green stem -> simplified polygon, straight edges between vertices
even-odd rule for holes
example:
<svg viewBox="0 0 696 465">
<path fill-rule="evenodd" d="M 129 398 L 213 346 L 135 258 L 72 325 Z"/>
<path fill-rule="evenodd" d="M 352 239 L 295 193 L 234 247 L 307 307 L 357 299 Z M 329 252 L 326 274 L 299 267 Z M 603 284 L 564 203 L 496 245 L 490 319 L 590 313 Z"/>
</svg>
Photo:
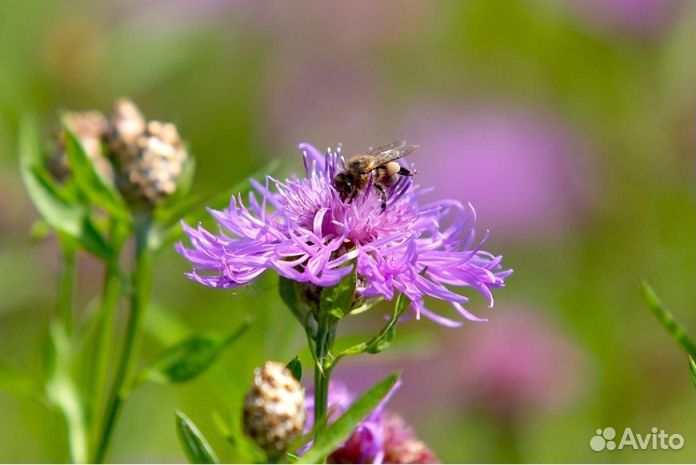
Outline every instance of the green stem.
<svg viewBox="0 0 696 465">
<path fill-rule="evenodd" d="M 113 388 L 104 419 L 104 425 L 96 451 L 95 462 L 100 463 L 104 461 L 113 433 L 114 428 L 124 403 L 130 393 L 138 357 L 142 334 L 141 330 L 144 314 L 148 300 L 151 282 L 152 257 L 147 247 L 147 238 L 150 230 L 151 220 L 150 215 L 144 215 L 136 219 L 136 231 L 135 260 L 132 279 L 133 287 L 130 302 L 130 310 L 121 357 Z"/>
<path fill-rule="evenodd" d="M 76 248 L 67 240 L 61 240 L 60 245 L 62 254 L 59 275 L 59 284 L 57 308 L 57 315 L 65 330 L 66 334 L 71 335 L 73 327 L 73 313 L 75 289 L 76 263 Z"/>
<path fill-rule="evenodd" d="M 109 360 L 112 350 L 116 312 L 122 290 L 121 281 L 121 272 L 119 260 L 123 243 L 127 236 L 120 229 L 118 224 L 114 223 L 112 227 L 111 241 L 114 247 L 114 256 L 106 265 L 106 269 L 102 294 L 102 299 L 99 311 L 95 350 L 88 397 L 91 401 L 91 416 L 93 433 L 93 444 L 96 445 L 100 438 L 103 419 L 101 415 L 105 406 L 105 391 L 107 384 Z M 92 455 L 97 453 L 96 447 L 93 447 Z M 92 456 L 91 460 L 96 462 L 96 457 Z"/>
<path fill-rule="evenodd" d="M 333 366 L 332 353 L 335 338 L 337 319 L 328 313 L 327 315 L 319 315 L 318 320 L 318 326 L 314 346 L 315 369 L 314 374 L 314 438 L 315 442 L 325 430 L 328 418 L 328 400 L 330 377 Z M 324 463 L 327 457 L 323 457 L 319 462 Z"/>
</svg>

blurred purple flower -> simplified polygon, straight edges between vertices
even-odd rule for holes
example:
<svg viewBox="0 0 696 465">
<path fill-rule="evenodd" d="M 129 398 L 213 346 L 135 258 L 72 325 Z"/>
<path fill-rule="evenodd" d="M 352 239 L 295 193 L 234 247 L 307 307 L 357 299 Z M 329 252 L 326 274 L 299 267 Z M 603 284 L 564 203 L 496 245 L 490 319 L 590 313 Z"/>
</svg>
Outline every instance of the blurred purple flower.
<svg viewBox="0 0 696 465">
<path fill-rule="evenodd" d="M 343 200 L 332 184 L 334 177 L 344 166 L 338 151 L 323 155 L 311 145 L 301 144 L 307 178 L 291 178 L 284 181 L 267 178 L 264 186 L 252 180 L 260 199 L 252 191 L 249 195 L 247 208 L 240 196 L 231 198 L 229 208 L 224 211 L 209 210 L 223 231 L 216 236 L 199 225 L 196 229 L 182 224 L 193 248 L 177 243 L 177 251 L 192 263 L 193 269 L 187 276 L 206 286 L 217 288 L 231 288 L 248 284 L 270 268 L 287 279 L 323 287 L 333 286 L 351 271 L 350 263 L 356 262 L 359 284 L 356 292 L 363 297 L 382 297 L 391 301 L 397 293 L 402 293 L 408 298 L 417 318 L 423 315 L 445 326 L 458 326 L 462 323 L 434 313 L 424 306 L 426 296 L 449 302 L 458 314 L 469 320 L 480 320 L 461 306 L 469 300 L 448 287 L 473 287 L 493 305 L 492 289 L 504 287 L 504 281 L 513 271 L 500 269 L 502 257 L 480 250 L 486 238 L 475 244 L 474 209 L 452 200 L 442 200 L 422 205 L 418 204 L 419 191 L 411 187 L 413 178 L 404 176 L 387 191 L 388 208 L 382 213 L 380 195 L 370 186 L 353 201 Z"/>
<path fill-rule="evenodd" d="M 404 123 L 404 133 L 421 144 L 430 169 L 422 172 L 418 179 L 419 184 L 436 187 L 434 193 L 440 196 L 473 202 L 484 214 L 485 222 L 500 227 L 502 234 L 510 237 L 552 235 L 564 232 L 578 216 L 578 212 L 591 195 L 583 162 L 583 145 L 560 121 L 536 111 L 489 104 L 473 108 L 467 112 L 444 106 L 422 107 L 415 111 L 416 116 Z"/>
<path fill-rule="evenodd" d="M 328 463 L 354 463 L 358 464 L 375 463 L 439 463 L 439 461 L 428 447 L 416 437 L 413 431 L 400 416 L 383 411 L 385 406 L 400 385 L 400 381 L 393 387 L 391 391 L 380 403 L 375 410 L 359 423 L 346 442 L 329 455 Z M 344 384 L 332 380 L 329 388 L 328 403 L 329 423 L 333 422 L 345 412 L 354 400 L 353 396 Z M 305 402 L 307 413 L 307 422 L 305 428 L 308 433 L 313 426 L 314 410 L 313 395 L 307 394 Z"/>
<path fill-rule="evenodd" d="M 657 36 L 669 26 L 678 16 L 679 11 L 687 3 L 683 0 L 584 0 L 582 1 L 572 1 L 568 3 L 570 9 L 590 27 L 601 32 L 606 32 L 626 34 L 651 38 Z"/>
<path fill-rule="evenodd" d="M 488 325 L 468 334 L 450 351 L 451 357 L 449 369 L 456 373 L 456 395 L 474 410 L 505 422 L 516 421 L 532 412 L 556 410 L 568 405 L 577 396 L 587 377 L 586 362 L 581 353 L 565 334 L 537 313 L 521 308 L 498 313 L 495 325 Z"/>
</svg>

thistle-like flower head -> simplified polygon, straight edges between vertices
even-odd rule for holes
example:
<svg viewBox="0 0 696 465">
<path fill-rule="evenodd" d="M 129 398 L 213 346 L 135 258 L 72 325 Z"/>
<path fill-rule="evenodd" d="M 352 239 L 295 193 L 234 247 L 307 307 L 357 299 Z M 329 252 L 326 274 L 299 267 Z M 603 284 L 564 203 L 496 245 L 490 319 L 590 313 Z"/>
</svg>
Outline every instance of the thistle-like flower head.
<svg viewBox="0 0 696 465">
<path fill-rule="evenodd" d="M 284 278 L 321 287 L 334 286 L 356 267 L 359 297 L 392 299 L 399 292 L 409 299 L 412 310 L 418 318 L 422 315 L 446 326 L 459 326 L 461 322 L 436 314 L 425 306 L 425 296 L 449 302 L 457 313 L 469 320 L 481 320 L 462 307 L 468 299 L 456 291 L 464 287 L 474 288 L 493 305 L 492 289 L 503 287 L 505 278 L 513 271 L 500 268 L 501 256 L 495 256 L 481 249 L 485 239 L 475 242 L 474 231 L 475 214 L 473 206 L 450 200 L 419 204 L 420 190 L 414 186 L 412 177 L 403 176 L 386 191 L 388 202 L 386 210 L 382 211 L 380 194 L 371 181 L 355 199 L 343 199 L 334 186 L 335 175 L 344 169 L 345 163 L 338 150 L 322 154 L 310 144 L 301 144 L 306 176 L 282 181 L 267 177 L 264 184 L 252 180 L 255 192 L 250 193 L 246 204 L 240 195 L 232 198 L 226 211 L 209 210 L 221 228 L 217 236 L 199 225 L 196 229 L 183 224 L 191 244 L 191 249 L 179 243 L 176 250 L 192 263 L 193 269 L 187 276 L 209 287 L 232 288 L 250 283 L 267 270 L 274 270 Z"/>
</svg>

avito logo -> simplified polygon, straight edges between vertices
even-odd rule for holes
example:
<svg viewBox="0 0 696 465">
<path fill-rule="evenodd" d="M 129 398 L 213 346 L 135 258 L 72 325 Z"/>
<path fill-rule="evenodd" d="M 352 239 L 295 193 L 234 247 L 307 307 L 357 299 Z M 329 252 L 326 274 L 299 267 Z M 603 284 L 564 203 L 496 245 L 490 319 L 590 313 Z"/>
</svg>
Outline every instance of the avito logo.
<svg viewBox="0 0 696 465">
<path fill-rule="evenodd" d="M 636 432 L 635 434 L 631 427 L 625 428 L 617 446 L 616 438 L 617 434 L 615 429 L 611 427 L 596 429 L 596 434 L 590 440 L 590 445 L 591 449 L 598 452 L 605 450 L 611 451 L 616 450 L 622 450 L 629 447 L 635 450 L 680 450 L 684 445 L 684 439 L 682 435 L 678 434 L 669 434 L 663 430 L 656 427 L 652 428 L 650 433 L 641 434 Z"/>
</svg>

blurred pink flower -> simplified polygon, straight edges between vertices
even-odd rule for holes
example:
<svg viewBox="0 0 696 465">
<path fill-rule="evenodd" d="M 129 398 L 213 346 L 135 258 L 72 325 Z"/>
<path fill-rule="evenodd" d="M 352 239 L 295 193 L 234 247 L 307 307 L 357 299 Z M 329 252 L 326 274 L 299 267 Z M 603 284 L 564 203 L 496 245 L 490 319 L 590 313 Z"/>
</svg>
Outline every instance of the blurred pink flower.
<svg viewBox="0 0 696 465">
<path fill-rule="evenodd" d="M 685 4 L 684 0 L 572 0 L 568 2 L 569 9 L 590 28 L 602 33 L 616 33 L 624 35 L 640 36 L 646 38 L 653 38 L 659 35 L 672 24 Z"/>
<path fill-rule="evenodd" d="M 423 148 L 412 157 L 420 168 L 415 182 L 424 186 L 435 186 L 434 194 L 474 204 L 480 212 L 478 221 L 485 226 L 492 226 L 511 237 L 541 234 L 545 236 L 568 231 L 573 222 L 578 220 L 578 212 L 590 199 L 593 190 L 585 164 L 586 151 L 578 137 L 556 117 L 532 109 L 489 104 L 473 107 L 466 111 L 447 106 L 417 107 L 403 125 L 402 133 Z"/>
<path fill-rule="evenodd" d="M 570 405 L 578 396 L 587 381 L 587 361 L 578 348 L 563 331 L 547 320 L 539 313 L 522 308 L 516 308 L 498 313 L 494 323 L 478 326 L 460 338 L 460 342 L 450 351 L 449 367 L 456 378 L 455 387 L 457 397 L 470 409 L 504 421 L 514 420 L 534 412 L 559 410 Z"/>
</svg>

